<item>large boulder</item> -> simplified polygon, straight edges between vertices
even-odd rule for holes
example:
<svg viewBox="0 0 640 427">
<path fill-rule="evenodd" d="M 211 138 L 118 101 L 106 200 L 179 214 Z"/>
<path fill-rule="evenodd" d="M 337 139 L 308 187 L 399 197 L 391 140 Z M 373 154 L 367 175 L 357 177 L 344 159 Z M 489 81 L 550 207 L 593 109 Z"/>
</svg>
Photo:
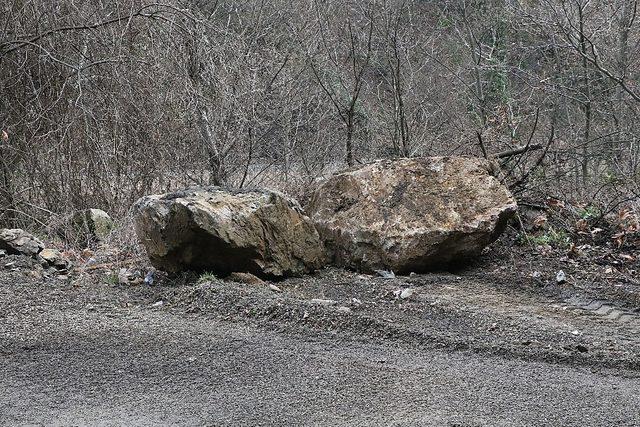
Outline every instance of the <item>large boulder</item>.
<svg viewBox="0 0 640 427">
<path fill-rule="evenodd" d="M 306 211 L 316 226 L 335 264 L 363 271 L 389 269 L 399 273 L 420 272 L 444 267 L 449 264 L 463 262 L 476 255 L 497 238 L 516 211 L 517 205 L 512 195 L 491 173 L 491 164 L 483 159 L 462 157 L 423 158 L 377 161 L 354 170 L 338 173 L 317 187 L 311 195 Z"/>
<path fill-rule="evenodd" d="M 278 193 L 269 191 L 230 191 L 215 187 L 189 189 L 170 194 L 143 197 L 134 206 L 136 232 L 152 263 L 156 268 L 170 272 L 186 270 L 207 271 L 222 275 L 234 272 L 247 272 L 262 277 L 278 277 L 301 274 L 322 267 L 326 260 L 326 253 L 317 232 L 309 219 L 295 202 Z"/>
<path fill-rule="evenodd" d="M 34 257 L 44 249 L 44 243 L 31 234 L 21 229 L 0 229 L 0 248 L 10 254 L 20 254 Z"/>
</svg>

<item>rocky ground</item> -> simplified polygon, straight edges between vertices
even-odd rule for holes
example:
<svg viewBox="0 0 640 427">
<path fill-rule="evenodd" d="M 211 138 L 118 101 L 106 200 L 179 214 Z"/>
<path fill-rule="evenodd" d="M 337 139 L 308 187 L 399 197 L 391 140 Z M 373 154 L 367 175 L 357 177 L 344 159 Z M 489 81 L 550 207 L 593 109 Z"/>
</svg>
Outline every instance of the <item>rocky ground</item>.
<svg viewBox="0 0 640 427">
<path fill-rule="evenodd" d="M 482 258 L 458 270 L 390 278 L 363 275 L 330 267 L 313 275 L 276 282 L 240 283 L 208 275 L 168 277 L 157 274 L 153 285 L 117 279 L 118 267 L 105 260 L 78 261 L 72 273 L 56 273 L 23 256 L 0 257 L 0 388 L 6 392 L 0 403 L 0 425 L 366 425 L 503 426 L 522 425 L 640 425 L 640 286 L 631 269 L 585 256 L 568 256 L 517 246 L 507 237 L 487 251 Z M 128 268 L 148 270 L 143 260 L 129 261 Z M 566 280 L 557 280 L 561 269 Z"/>
</svg>

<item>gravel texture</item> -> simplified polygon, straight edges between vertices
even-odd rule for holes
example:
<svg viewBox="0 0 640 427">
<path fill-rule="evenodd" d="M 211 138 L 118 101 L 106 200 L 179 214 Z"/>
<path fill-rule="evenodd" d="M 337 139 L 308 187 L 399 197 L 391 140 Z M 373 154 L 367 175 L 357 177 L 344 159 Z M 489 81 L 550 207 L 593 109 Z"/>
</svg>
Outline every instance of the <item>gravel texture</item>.
<svg viewBox="0 0 640 427">
<path fill-rule="evenodd" d="M 640 426 L 640 337 L 635 284 L 627 283 L 612 292 L 585 280 L 567 266 L 568 283 L 554 284 L 554 264 L 531 279 L 536 260 L 485 259 L 482 264 L 452 273 L 436 273 L 386 279 L 331 269 L 307 277 L 277 282 L 277 291 L 265 284 L 243 284 L 211 278 L 200 283 L 185 284 L 159 277 L 156 286 L 117 284 L 104 279 L 104 272 L 62 276 L 43 270 L 29 260 L 11 256 L 0 259 L 0 425 L 178 425 L 531 426 Z"/>
</svg>

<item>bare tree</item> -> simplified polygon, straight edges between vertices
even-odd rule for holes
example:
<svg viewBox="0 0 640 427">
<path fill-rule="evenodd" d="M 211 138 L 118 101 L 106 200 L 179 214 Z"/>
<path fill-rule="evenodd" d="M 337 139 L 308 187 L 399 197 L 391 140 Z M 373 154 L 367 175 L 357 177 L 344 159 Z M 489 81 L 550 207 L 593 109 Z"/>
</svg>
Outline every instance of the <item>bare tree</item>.
<svg viewBox="0 0 640 427">
<path fill-rule="evenodd" d="M 377 0 L 372 2 L 303 0 L 297 1 L 118 0 L 113 2 L 5 0 L 0 18 L 0 219 L 4 224 L 43 226 L 82 207 L 101 207 L 121 217 L 141 194 L 193 185 L 211 184 L 241 187 L 264 185 L 303 195 L 309 183 L 337 169 L 342 161 L 351 165 L 378 157 L 464 154 L 493 156 L 504 153 L 502 174 L 522 197 L 559 193 L 581 198 L 623 200 L 638 187 L 640 158 L 638 119 L 639 108 L 640 42 L 636 0 L 546 0 L 542 2 Z"/>
<path fill-rule="evenodd" d="M 363 87 L 366 83 L 365 74 L 371 59 L 373 31 L 375 25 L 371 7 L 365 10 L 347 10 L 339 11 L 326 4 L 321 4 L 315 1 L 314 5 L 317 16 L 317 35 L 309 60 L 309 65 L 318 83 L 329 99 L 334 108 L 336 113 L 343 123 L 346 131 L 345 147 L 346 155 L 346 163 L 350 166 L 354 166 L 353 140 L 356 123 L 356 116 Z M 342 17 L 342 13 L 346 14 L 344 23 L 331 21 L 330 14 L 337 14 Z M 354 12 L 361 12 L 353 17 Z"/>
</svg>

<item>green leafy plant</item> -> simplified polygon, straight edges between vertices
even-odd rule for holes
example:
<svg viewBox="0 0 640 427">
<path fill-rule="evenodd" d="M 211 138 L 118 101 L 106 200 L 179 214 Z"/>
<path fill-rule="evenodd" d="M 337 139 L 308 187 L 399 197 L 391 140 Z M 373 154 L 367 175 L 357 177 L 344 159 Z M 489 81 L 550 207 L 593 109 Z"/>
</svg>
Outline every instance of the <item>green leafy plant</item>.
<svg viewBox="0 0 640 427">
<path fill-rule="evenodd" d="M 556 229 L 551 227 L 543 233 L 535 235 L 520 234 L 518 241 L 522 244 L 529 244 L 537 246 L 547 245 L 552 247 L 561 248 L 566 248 L 570 246 L 571 240 L 569 236 L 565 231 Z"/>
<path fill-rule="evenodd" d="M 578 213 L 581 219 L 587 220 L 587 221 L 601 216 L 601 212 L 599 208 L 598 208 L 594 206 L 590 205 L 580 210 Z"/>
<path fill-rule="evenodd" d="M 105 284 L 112 285 L 116 285 L 119 283 L 119 279 L 117 274 L 115 273 L 109 273 L 104 276 L 103 281 Z"/>
<path fill-rule="evenodd" d="M 446 16 L 442 16 L 438 21 L 437 26 L 442 29 L 447 29 L 453 26 L 454 21 L 450 18 Z"/>
<path fill-rule="evenodd" d="M 197 283 L 204 283 L 213 281 L 217 279 L 217 278 L 214 273 L 208 272 L 203 272 L 199 277 L 197 281 Z"/>
</svg>

